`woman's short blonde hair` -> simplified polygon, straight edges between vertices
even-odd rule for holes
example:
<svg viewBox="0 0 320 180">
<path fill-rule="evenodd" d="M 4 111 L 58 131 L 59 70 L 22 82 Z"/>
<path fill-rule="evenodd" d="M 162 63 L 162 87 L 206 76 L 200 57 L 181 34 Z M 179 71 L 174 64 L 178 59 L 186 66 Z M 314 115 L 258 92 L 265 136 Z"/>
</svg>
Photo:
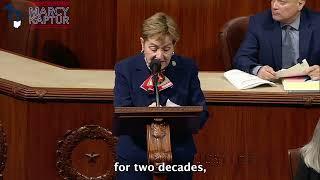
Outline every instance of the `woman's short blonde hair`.
<svg viewBox="0 0 320 180">
<path fill-rule="evenodd" d="M 175 22 L 171 17 L 166 14 L 162 12 L 158 12 L 147 19 L 144 22 L 142 26 L 142 37 L 145 41 L 146 40 L 151 37 L 155 36 L 159 36 L 159 40 L 163 40 L 164 36 L 169 35 L 172 39 L 174 44 L 179 40 L 180 36 L 180 35 L 177 24 Z"/>
<path fill-rule="evenodd" d="M 320 173 L 320 119 L 319 119 L 315 129 L 314 132 L 313 136 L 310 142 L 301 149 L 301 152 L 306 165 L 311 168 Z"/>
</svg>

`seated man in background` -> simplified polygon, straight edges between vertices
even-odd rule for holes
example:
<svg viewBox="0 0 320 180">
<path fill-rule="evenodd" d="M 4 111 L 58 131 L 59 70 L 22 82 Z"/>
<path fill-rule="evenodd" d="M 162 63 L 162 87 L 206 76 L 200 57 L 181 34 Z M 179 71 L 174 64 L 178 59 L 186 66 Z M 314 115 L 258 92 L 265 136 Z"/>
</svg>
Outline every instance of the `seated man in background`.
<svg viewBox="0 0 320 180">
<path fill-rule="evenodd" d="M 234 59 L 234 68 L 256 75 L 262 79 L 271 80 L 276 80 L 275 71 L 284 68 L 288 68 L 306 59 L 310 66 L 306 71 L 306 74 L 313 80 L 320 80 L 320 14 L 311 11 L 304 7 L 306 0 L 271 0 L 271 9 L 263 12 L 251 17 L 249 22 L 248 31 L 245 38 Z"/>
</svg>

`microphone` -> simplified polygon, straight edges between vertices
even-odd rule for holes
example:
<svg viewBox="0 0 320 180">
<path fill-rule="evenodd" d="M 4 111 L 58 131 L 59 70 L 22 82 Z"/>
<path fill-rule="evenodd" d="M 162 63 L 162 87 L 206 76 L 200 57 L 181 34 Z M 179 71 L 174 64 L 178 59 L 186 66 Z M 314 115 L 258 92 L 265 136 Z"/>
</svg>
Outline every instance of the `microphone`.
<svg viewBox="0 0 320 180">
<path fill-rule="evenodd" d="M 159 107 L 160 106 L 159 99 L 158 81 L 158 74 L 159 74 L 161 69 L 161 65 L 160 60 L 155 57 L 157 56 L 154 56 L 151 61 L 150 66 L 150 67 L 152 74 L 152 79 L 155 92 L 156 100 L 156 107 Z"/>
<path fill-rule="evenodd" d="M 151 71 L 153 75 L 154 75 L 160 72 L 161 68 L 161 64 L 159 59 L 158 59 L 154 56 L 151 61 L 150 66 Z"/>
</svg>

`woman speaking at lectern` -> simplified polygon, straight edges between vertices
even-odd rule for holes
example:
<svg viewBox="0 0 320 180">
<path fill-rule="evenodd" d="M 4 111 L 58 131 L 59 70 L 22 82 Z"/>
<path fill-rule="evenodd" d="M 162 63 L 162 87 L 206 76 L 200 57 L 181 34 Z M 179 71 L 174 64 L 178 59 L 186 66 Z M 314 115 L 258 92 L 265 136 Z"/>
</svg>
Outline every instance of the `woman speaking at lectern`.
<svg viewBox="0 0 320 180">
<path fill-rule="evenodd" d="M 159 97 L 159 105 L 164 106 L 203 106 L 204 111 L 200 114 L 200 125 L 203 126 L 208 117 L 208 113 L 204 96 L 200 86 L 197 67 L 193 60 L 175 54 L 174 50 L 180 35 L 176 24 L 173 19 L 164 13 L 156 13 L 144 21 L 142 28 L 142 33 L 140 38 L 141 46 L 141 53 L 123 60 L 115 65 L 115 70 L 114 107 L 142 107 L 155 106 L 156 99 L 152 85 L 151 70 L 150 65 L 152 60 L 157 59 L 161 65 L 158 81 Z M 146 134 L 139 136 L 120 135 L 116 150 L 118 163 L 123 165 L 127 164 L 131 167 L 135 164 L 148 164 L 147 155 Z M 196 150 L 191 133 L 177 135 L 173 132 L 171 135 L 171 140 L 173 159 L 172 164 L 185 164 L 192 163 Z M 146 179 L 152 179 L 152 172 L 136 172 L 130 167 L 130 171 L 117 172 L 117 179 L 137 179 L 141 180 Z M 171 172 L 167 174 L 169 179 L 192 179 L 192 172 Z"/>
</svg>

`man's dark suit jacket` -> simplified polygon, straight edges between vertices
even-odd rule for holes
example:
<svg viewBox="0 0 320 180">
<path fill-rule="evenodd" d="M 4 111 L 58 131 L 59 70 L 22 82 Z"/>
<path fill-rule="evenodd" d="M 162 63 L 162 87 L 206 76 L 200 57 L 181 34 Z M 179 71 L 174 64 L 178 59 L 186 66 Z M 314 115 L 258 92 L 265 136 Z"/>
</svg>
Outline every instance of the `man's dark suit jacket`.
<svg viewBox="0 0 320 180">
<path fill-rule="evenodd" d="M 298 167 L 297 168 L 297 172 L 295 177 L 294 180 L 319 180 L 320 178 L 320 173 L 319 173 L 313 169 L 309 167 L 308 168 L 304 161 L 302 157 L 301 156 Z"/>
<path fill-rule="evenodd" d="M 200 87 L 200 83 L 198 77 L 198 68 L 192 60 L 179 56 L 173 55 L 170 63 L 164 72 L 164 75 L 170 79 L 173 84 L 173 86 L 160 92 L 160 103 L 163 107 L 169 98 L 174 103 L 183 106 L 197 105 L 205 107 L 200 116 L 200 126 L 203 126 L 208 117 L 208 113 L 203 93 Z M 155 94 L 150 94 L 141 88 L 140 86 L 150 75 L 150 71 L 148 68 L 144 59 L 144 55 L 140 54 L 122 61 L 115 65 L 115 75 L 116 73 L 114 92 L 114 107 L 146 107 L 155 101 Z M 132 162 L 147 162 L 146 147 L 146 139 L 145 134 L 135 136 L 121 135 L 116 148 L 117 155 Z M 192 159 L 196 151 L 191 132 L 182 136 L 176 135 L 173 132 L 171 139 L 172 143 L 173 157 L 175 159 Z"/>
<path fill-rule="evenodd" d="M 272 19 L 271 9 L 251 17 L 250 17 L 248 29 L 246 36 L 234 58 L 234 68 L 239 69 L 250 74 L 253 68 L 259 65 L 269 65 L 276 71 L 282 69 L 282 33 L 280 23 Z M 301 11 L 299 33 L 299 49 L 300 57 L 298 60 L 299 64 L 304 59 L 308 60 L 309 65 L 320 65 L 320 14 L 312 12 L 305 8 Z"/>
</svg>

